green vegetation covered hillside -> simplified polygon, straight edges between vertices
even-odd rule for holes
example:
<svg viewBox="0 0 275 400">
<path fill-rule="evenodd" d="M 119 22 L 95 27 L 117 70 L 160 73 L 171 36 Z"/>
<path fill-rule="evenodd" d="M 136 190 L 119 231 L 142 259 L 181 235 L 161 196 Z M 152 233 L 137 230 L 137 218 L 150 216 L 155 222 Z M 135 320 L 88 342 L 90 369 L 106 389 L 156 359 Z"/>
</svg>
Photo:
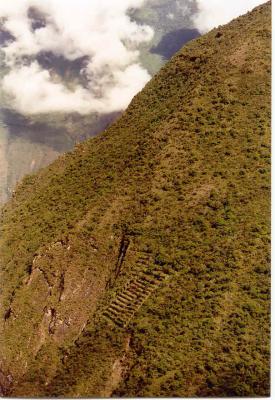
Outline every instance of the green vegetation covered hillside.
<svg viewBox="0 0 275 400">
<path fill-rule="evenodd" d="M 0 248 L 1 282 L 0 381 L 3 393 L 10 396 L 185 396 L 265 396 L 269 394 L 270 192 L 270 2 L 250 13 L 190 43 L 174 57 L 132 102 L 125 113 L 109 128 L 97 137 L 81 144 L 38 174 L 26 177 L 2 212 Z"/>
</svg>

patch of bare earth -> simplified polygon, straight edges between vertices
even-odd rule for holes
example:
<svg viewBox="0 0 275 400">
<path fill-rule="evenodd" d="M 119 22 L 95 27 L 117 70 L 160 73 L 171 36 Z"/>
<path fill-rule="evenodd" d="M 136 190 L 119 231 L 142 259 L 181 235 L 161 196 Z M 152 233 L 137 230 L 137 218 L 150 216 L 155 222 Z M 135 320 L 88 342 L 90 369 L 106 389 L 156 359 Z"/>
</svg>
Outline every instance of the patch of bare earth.
<svg viewBox="0 0 275 400">
<path fill-rule="evenodd" d="M 130 335 L 126 337 L 125 343 L 125 347 L 123 356 L 120 358 L 115 360 L 112 366 L 111 371 L 110 377 L 101 393 L 100 392 L 100 397 L 111 397 L 114 390 L 118 387 L 124 376 L 126 372 L 127 368 L 127 355 L 130 349 Z"/>
</svg>

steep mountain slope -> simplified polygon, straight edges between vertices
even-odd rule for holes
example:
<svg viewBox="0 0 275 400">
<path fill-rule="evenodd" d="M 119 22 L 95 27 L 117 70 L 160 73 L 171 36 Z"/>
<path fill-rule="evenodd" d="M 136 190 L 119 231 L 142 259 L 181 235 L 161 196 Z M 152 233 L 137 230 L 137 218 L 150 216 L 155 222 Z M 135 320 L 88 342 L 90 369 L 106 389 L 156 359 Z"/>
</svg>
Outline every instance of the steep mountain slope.
<svg viewBox="0 0 275 400">
<path fill-rule="evenodd" d="M 3 393 L 15 396 L 237 396 L 268 395 L 269 391 L 270 191 L 270 1 L 245 16 L 190 43 L 173 58 L 133 101 L 119 120 L 99 136 L 75 147 L 74 151 L 61 157 L 49 167 L 25 179 L 4 209 L 1 224 L 1 301 L 2 307 L 0 341 L 1 352 L 0 381 Z"/>
</svg>

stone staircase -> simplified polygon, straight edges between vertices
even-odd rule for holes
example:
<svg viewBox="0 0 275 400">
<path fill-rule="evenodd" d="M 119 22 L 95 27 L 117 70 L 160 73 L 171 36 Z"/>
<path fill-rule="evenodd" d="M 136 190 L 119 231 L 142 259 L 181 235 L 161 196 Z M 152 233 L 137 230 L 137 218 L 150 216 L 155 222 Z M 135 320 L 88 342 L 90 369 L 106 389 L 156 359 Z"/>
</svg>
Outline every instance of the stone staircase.
<svg viewBox="0 0 275 400">
<path fill-rule="evenodd" d="M 121 327 L 126 327 L 135 314 L 149 296 L 161 283 L 165 279 L 169 276 L 169 273 L 162 271 L 162 266 L 154 265 L 149 270 L 148 265 L 150 261 L 150 257 L 146 255 L 142 255 L 137 262 L 137 264 L 142 270 L 129 280 L 122 291 L 118 293 L 115 299 L 113 299 L 109 306 L 103 313 L 104 318 Z"/>
</svg>

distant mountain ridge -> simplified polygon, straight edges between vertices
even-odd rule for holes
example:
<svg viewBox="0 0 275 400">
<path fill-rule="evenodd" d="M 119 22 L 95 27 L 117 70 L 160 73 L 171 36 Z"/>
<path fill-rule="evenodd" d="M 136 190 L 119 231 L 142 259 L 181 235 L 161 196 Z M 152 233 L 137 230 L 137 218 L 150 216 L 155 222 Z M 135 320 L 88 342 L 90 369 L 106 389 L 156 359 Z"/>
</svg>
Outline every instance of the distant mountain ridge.
<svg viewBox="0 0 275 400">
<path fill-rule="evenodd" d="M 80 144 L 46 168 L 24 179 L 2 211 L 0 242 L 1 301 L 2 307 L 0 337 L 0 383 L 3 395 L 33 397 L 125 397 L 268 396 L 270 389 L 270 88 L 271 1 L 242 17 L 191 42 L 175 55 L 132 101 L 129 107 L 116 122 L 98 136 Z"/>
</svg>

